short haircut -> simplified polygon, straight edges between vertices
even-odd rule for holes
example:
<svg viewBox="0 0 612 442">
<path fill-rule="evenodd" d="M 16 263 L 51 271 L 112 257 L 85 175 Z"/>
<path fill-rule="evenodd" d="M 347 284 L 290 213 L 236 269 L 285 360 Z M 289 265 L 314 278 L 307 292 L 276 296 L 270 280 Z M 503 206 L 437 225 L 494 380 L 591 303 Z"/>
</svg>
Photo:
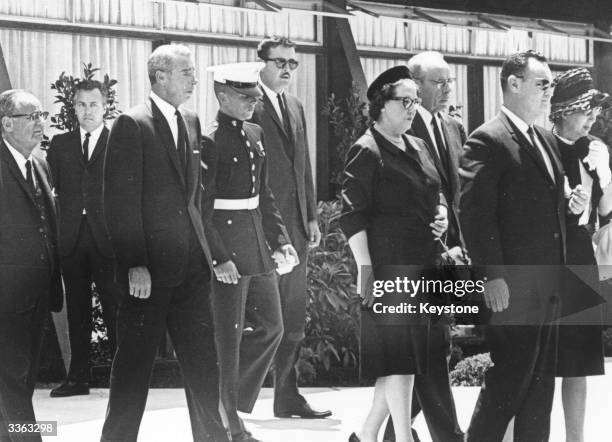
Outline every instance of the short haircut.
<svg viewBox="0 0 612 442">
<path fill-rule="evenodd" d="M 97 89 L 99 90 L 103 98 L 103 101 L 106 102 L 108 96 L 108 92 L 104 86 L 100 81 L 91 79 L 89 80 L 83 80 L 77 83 L 74 89 L 73 96 L 73 101 L 79 91 L 91 91 Z"/>
<path fill-rule="evenodd" d="M 13 115 L 15 110 L 16 105 L 19 96 L 25 95 L 27 96 L 31 96 L 30 93 L 22 89 L 10 89 L 5 91 L 0 94 L 0 133 L 2 133 L 3 127 L 1 123 L 4 117 Z"/>
<path fill-rule="evenodd" d="M 287 37 L 274 36 L 266 38 L 259 43 L 257 50 L 257 56 L 263 60 L 267 58 L 271 49 L 276 47 L 281 46 L 289 48 L 293 48 L 297 45 Z"/>
<path fill-rule="evenodd" d="M 413 79 L 419 79 L 423 78 L 425 70 L 429 67 L 433 66 L 448 65 L 441 53 L 436 51 L 424 51 L 415 55 L 408 60 L 407 66 Z"/>
<path fill-rule="evenodd" d="M 156 83 L 156 71 L 162 71 L 166 72 L 172 70 L 174 60 L 179 56 L 191 57 L 192 53 L 186 46 L 178 44 L 168 44 L 157 47 L 149 57 L 147 64 L 149 78 L 152 85 Z"/>
<path fill-rule="evenodd" d="M 500 80 L 502 91 L 506 91 L 507 87 L 507 81 L 509 76 L 513 75 L 517 77 L 522 77 L 530 59 L 532 58 L 542 63 L 546 63 L 547 59 L 539 53 L 533 50 L 529 50 L 512 54 L 505 60 L 502 66 L 500 77 Z"/>
<path fill-rule="evenodd" d="M 413 79 L 407 78 L 402 78 L 394 83 L 386 84 L 379 90 L 374 93 L 370 102 L 368 110 L 369 115 L 372 121 L 376 122 L 380 117 L 382 110 L 387 102 L 394 97 L 396 88 L 403 83 L 407 82 L 415 84 Z"/>
</svg>

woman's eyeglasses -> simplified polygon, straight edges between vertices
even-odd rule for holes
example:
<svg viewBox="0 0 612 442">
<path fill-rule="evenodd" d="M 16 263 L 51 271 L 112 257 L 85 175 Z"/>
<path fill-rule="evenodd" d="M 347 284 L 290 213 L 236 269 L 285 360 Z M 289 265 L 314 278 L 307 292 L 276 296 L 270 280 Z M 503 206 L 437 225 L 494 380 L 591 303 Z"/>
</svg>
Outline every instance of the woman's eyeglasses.
<svg viewBox="0 0 612 442">
<path fill-rule="evenodd" d="M 408 110 L 420 104 L 422 101 L 420 98 L 416 97 L 417 98 L 407 97 L 391 97 L 390 100 L 397 101 L 401 102 L 401 103 L 406 110 Z"/>
</svg>

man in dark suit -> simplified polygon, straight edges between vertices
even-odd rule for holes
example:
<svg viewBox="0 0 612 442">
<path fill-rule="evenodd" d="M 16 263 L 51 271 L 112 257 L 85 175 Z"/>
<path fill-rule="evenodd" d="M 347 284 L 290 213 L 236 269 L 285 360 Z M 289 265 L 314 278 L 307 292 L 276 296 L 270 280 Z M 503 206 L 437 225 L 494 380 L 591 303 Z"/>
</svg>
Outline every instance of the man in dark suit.
<svg viewBox="0 0 612 442">
<path fill-rule="evenodd" d="M 214 71 L 214 90 L 220 107 L 216 124 L 210 134 L 215 143 L 212 160 L 207 160 L 214 180 L 205 195 L 206 207 L 214 207 L 214 212 L 206 220 L 206 232 L 210 242 L 216 279 L 212 301 L 221 379 L 221 396 L 233 441 L 258 442 L 245 427 L 236 411 L 251 412 L 281 339 L 283 327 L 274 261 L 283 263 L 289 259 L 297 264 L 297 253 L 292 246 L 268 183 L 268 168 L 263 131 L 259 126 L 245 121 L 251 118 L 257 98 L 262 94 L 256 83 L 262 63 L 238 63 L 208 68 Z M 245 332 L 245 321 L 254 330 Z"/>
<path fill-rule="evenodd" d="M 315 411 L 298 392 L 296 364 L 304 333 L 307 298 L 307 260 L 309 247 L 316 247 L 321 239 L 317 221 L 316 200 L 310 162 L 304 110 L 300 100 L 287 92 L 293 73 L 298 67 L 294 43 L 285 38 L 266 38 L 258 45 L 258 56 L 266 63 L 260 74 L 260 83 L 263 93 L 256 105 L 252 121 L 262 127 L 265 139 L 268 165 L 274 172 L 269 179 L 269 183 L 290 236 L 292 243 L 298 252 L 299 264 L 289 273 L 279 276 L 279 289 L 281 300 L 284 334 L 274 360 L 274 416 L 281 417 L 323 418 L 331 415 L 331 411 Z"/>
<path fill-rule="evenodd" d="M 59 248 L 63 278 L 65 284 L 71 354 L 70 367 L 67 378 L 61 385 L 51 391 L 51 397 L 64 397 L 89 393 L 89 355 L 92 325 L 91 283 L 95 282 L 101 305 L 111 353 L 115 352 L 116 345 L 115 332 L 116 302 L 118 295 L 113 279 L 112 250 L 102 215 L 102 187 L 104 154 L 109 131 L 104 125 L 106 94 L 100 81 L 83 81 L 75 86 L 74 106 L 79 128 L 73 131 L 53 137 L 47 156 L 59 201 L 60 220 L 59 225 Z"/>
<path fill-rule="evenodd" d="M 408 68 L 419 89 L 421 104 L 417 109 L 411 128 L 410 133 L 426 141 L 429 152 L 440 178 L 442 191 L 448 204 L 449 224 L 447 233 L 443 238 L 449 248 L 464 245 L 459 226 L 458 208 L 460 194 L 459 163 L 466 137 L 463 125 L 447 114 L 452 85 L 455 79 L 451 77 L 449 66 L 439 52 L 427 51 L 413 56 L 408 62 Z M 447 318 L 443 317 L 431 328 L 430 343 L 430 362 L 427 374 L 415 376 L 412 410 L 413 419 L 422 410 L 424 414 L 433 442 L 461 442 L 464 436 L 459 426 L 449 380 L 448 359 L 451 347 L 450 330 Z M 385 440 L 394 440 L 390 419 L 385 432 Z M 418 441 L 418 436 L 413 429 L 413 437 Z"/>
<path fill-rule="evenodd" d="M 460 204 L 463 233 L 473 261 L 478 266 L 478 277 L 485 280 L 485 303 L 491 310 L 491 324 L 485 332 L 494 365 L 487 372 L 467 434 L 469 442 L 501 441 L 510 420 L 514 417 L 514 440 L 536 442 L 548 440 L 554 386 L 557 327 L 550 325 L 558 313 L 560 274 L 558 267 L 565 262 L 565 220 L 564 177 L 554 139 L 550 133 L 534 125 L 535 120 L 546 113 L 551 94 L 551 73 L 543 56 L 531 51 L 510 55 L 502 65 L 501 82 L 504 103 L 498 115 L 474 131 L 469 137 L 461 164 L 461 175 L 464 180 Z M 578 196 L 571 194 L 569 208 Z"/>
<path fill-rule="evenodd" d="M 202 223 L 200 150 L 203 142 L 197 114 L 178 107 L 191 97 L 196 84 L 194 62 L 190 50 L 182 45 L 161 45 L 150 55 L 148 69 L 152 92 L 145 104 L 138 106 L 119 116 L 109 134 L 104 171 L 104 203 L 105 217 L 117 263 L 117 279 L 123 291 L 117 313 L 118 345 L 112 367 L 109 403 L 101 441 L 136 441 L 140 422 L 144 411 L 153 363 L 160 340 L 167 327 L 183 374 L 194 441 L 228 441 L 219 413 L 219 385 L 212 319 L 209 307 L 212 275 L 212 262 Z"/>
<path fill-rule="evenodd" d="M 0 362 L 0 440 L 8 442 L 42 440 L 39 434 L 12 432 L 9 424 L 26 423 L 35 423 L 32 399 L 37 374 L 43 331 L 43 324 L 49 310 L 60 311 L 62 303 L 62 290 L 56 246 L 55 200 L 50 181 L 50 174 L 46 161 L 31 153 L 43 139 L 43 121 L 48 117 L 48 112 L 42 112 L 40 103 L 33 95 L 21 90 L 9 90 L 0 94 L 0 130 L 2 137 L 0 141 Z"/>
</svg>

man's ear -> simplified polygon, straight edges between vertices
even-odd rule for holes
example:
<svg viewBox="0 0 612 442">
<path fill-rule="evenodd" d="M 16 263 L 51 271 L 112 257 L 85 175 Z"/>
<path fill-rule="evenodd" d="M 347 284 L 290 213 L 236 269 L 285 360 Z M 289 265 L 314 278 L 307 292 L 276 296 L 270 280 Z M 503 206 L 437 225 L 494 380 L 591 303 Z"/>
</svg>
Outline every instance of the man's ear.
<svg viewBox="0 0 612 442">
<path fill-rule="evenodd" d="M 506 79 L 508 89 L 513 91 L 517 91 L 520 87 L 520 78 L 513 74 Z"/>
<path fill-rule="evenodd" d="M 2 132 L 10 132 L 12 131 L 13 119 L 7 116 L 5 116 L 0 120 L 0 124 L 2 128 Z"/>
</svg>

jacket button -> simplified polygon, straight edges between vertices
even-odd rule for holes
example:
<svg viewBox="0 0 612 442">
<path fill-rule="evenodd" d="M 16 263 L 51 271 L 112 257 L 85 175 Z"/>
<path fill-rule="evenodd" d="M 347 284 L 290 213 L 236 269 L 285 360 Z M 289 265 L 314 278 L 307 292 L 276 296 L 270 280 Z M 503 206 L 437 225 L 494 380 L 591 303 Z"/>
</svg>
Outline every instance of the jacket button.
<svg viewBox="0 0 612 442">
<path fill-rule="evenodd" d="M 41 215 L 40 218 L 41 220 L 45 220 L 45 215 Z"/>
<path fill-rule="evenodd" d="M 184 212 L 180 209 L 179 208 L 178 212 L 181 216 L 183 213 Z"/>
<path fill-rule="evenodd" d="M 555 232 L 553 235 L 553 237 L 555 240 L 559 239 L 559 233 Z"/>
<path fill-rule="evenodd" d="M 235 163 L 238 162 L 238 158 L 237 157 L 233 157 L 233 160 Z"/>
<path fill-rule="evenodd" d="M 41 261 L 44 261 L 45 260 L 45 256 L 46 255 L 42 254 L 40 256 Z"/>
<path fill-rule="evenodd" d="M 212 261 L 213 266 L 216 266 L 217 265 L 217 261 L 215 260 Z"/>
<path fill-rule="evenodd" d="M 44 229 L 45 228 L 41 227 L 37 230 L 41 233 L 44 233 Z"/>
<path fill-rule="evenodd" d="M 227 222 L 228 225 L 231 225 L 232 224 L 232 220 L 230 219 L 228 219 Z"/>
</svg>

